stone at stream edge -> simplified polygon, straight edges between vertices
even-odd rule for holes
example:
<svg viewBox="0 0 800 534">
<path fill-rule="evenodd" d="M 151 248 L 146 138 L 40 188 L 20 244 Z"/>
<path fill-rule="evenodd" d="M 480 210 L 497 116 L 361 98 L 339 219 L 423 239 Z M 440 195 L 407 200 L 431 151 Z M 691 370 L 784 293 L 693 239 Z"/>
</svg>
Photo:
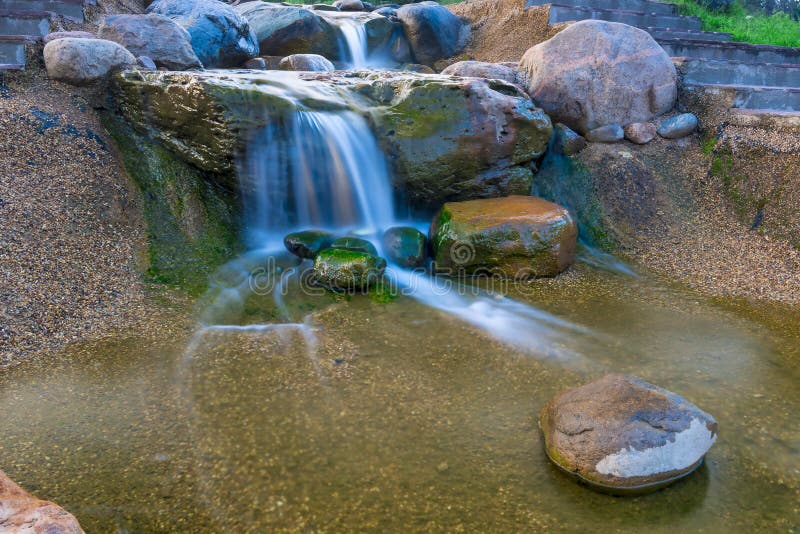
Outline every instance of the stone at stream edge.
<svg viewBox="0 0 800 534">
<path fill-rule="evenodd" d="M 279 70 L 313 72 L 331 72 L 335 70 L 334 65 L 329 60 L 322 56 L 317 54 L 292 54 L 282 59 L 278 65 Z"/>
<path fill-rule="evenodd" d="M 417 229 L 410 227 L 392 227 L 385 231 L 382 238 L 383 249 L 386 256 L 393 262 L 403 267 L 409 268 L 422 266 L 425 261 L 427 240 L 425 235 Z"/>
<path fill-rule="evenodd" d="M 342 237 L 337 239 L 331 243 L 330 248 L 366 253 L 375 256 L 379 256 L 376 248 L 370 241 L 356 237 L 348 236 L 346 237 Z"/>
<path fill-rule="evenodd" d="M 658 129 L 658 133 L 661 137 L 669 139 L 678 139 L 688 136 L 696 130 L 698 126 L 698 119 L 693 113 L 685 113 L 663 120 Z"/>
<path fill-rule="evenodd" d="M 341 249 L 327 249 L 319 253 L 314 261 L 313 274 L 313 280 L 318 284 L 330 289 L 352 291 L 365 291 L 375 284 L 382 278 L 386 265 L 386 260 L 367 253 Z"/>
<path fill-rule="evenodd" d="M 314 259 L 320 251 L 329 248 L 336 238 L 333 234 L 319 230 L 307 230 L 287 234 L 284 238 L 284 244 L 288 251 L 297 256 L 304 259 Z"/>
<path fill-rule="evenodd" d="M 615 143 L 621 141 L 624 137 L 624 132 L 622 127 L 616 124 L 598 127 L 590 131 L 586 135 L 586 139 L 591 142 L 608 143 Z"/>
<path fill-rule="evenodd" d="M 434 218 L 430 231 L 430 240 L 436 270 L 455 275 L 483 274 L 518 280 L 533 277 L 555 276 L 569 267 L 574 261 L 577 242 L 577 228 L 570 212 L 565 208 L 537 197 L 525 196 L 510 197 L 446 203 Z"/>
<path fill-rule="evenodd" d="M 633 123 L 625 126 L 624 131 L 625 138 L 636 144 L 647 144 L 655 138 L 656 134 L 656 127 L 651 123 L 643 122 L 641 123 Z"/>
<path fill-rule="evenodd" d="M 11 533 L 56 534 L 83 534 L 84 532 L 75 517 L 54 503 L 38 499 L 13 482 L 6 474 L 0 471 L 0 530 Z"/>
<path fill-rule="evenodd" d="M 717 438 L 717 424 L 712 417 L 678 395 L 636 378 L 611 374 L 584 386 L 561 393 L 543 407 L 539 418 L 548 456 L 560 468 L 599 490 L 617 494 L 631 494 L 655 490 L 693 472 Z"/>
<path fill-rule="evenodd" d="M 553 147 L 556 152 L 563 155 L 573 155 L 578 153 L 587 146 L 587 142 L 585 138 L 562 123 L 558 123 L 553 128 L 553 132 L 554 140 Z"/>
</svg>

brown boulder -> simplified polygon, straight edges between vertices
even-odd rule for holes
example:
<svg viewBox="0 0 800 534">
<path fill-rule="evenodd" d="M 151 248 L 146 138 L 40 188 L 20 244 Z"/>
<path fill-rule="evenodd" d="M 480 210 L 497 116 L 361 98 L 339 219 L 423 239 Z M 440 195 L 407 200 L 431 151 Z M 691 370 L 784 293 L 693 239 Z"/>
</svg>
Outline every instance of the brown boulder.
<svg viewBox="0 0 800 534">
<path fill-rule="evenodd" d="M 0 470 L 0 532 L 24 532 L 34 534 L 83 534 L 83 531 L 75 517 L 54 503 L 38 499 L 20 487 Z"/>
<path fill-rule="evenodd" d="M 571 25 L 550 39 L 529 49 L 522 58 L 520 69 L 529 76 L 528 91 L 538 106 L 542 107 L 554 121 L 561 122 L 582 134 L 606 125 L 647 121 L 672 109 L 677 99 L 677 74 L 670 57 L 647 32 L 624 24 L 595 20 L 586 20 Z"/>
<path fill-rule="evenodd" d="M 488 274 L 514 279 L 554 276 L 568 268 L 574 260 L 577 236 L 577 228 L 571 215 L 567 209 L 537 197 L 525 196 L 512 196 L 501 198 L 446 203 L 435 217 L 430 230 L 430 238 L 436 270 L 453 274 Z"/>
<path fill-rule="evenodd" d="M 557 466 L 597 489 L 619 494 L 638 493 L 657 489 L 687 475 L 697 468 L 717 437 L 717 424 L 712 417 L 678 395 L 635 378 L 611 374 L 581 387 L 559 394 L 542 408 L 540 423 L 548 456 Z"/>
</svg>

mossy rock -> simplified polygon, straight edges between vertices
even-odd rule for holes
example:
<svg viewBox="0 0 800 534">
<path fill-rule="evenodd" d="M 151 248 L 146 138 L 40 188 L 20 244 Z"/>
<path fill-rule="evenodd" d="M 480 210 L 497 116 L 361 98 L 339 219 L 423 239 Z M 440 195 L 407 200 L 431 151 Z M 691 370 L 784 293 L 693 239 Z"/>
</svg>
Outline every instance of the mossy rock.
<svg viewBox="0 0 800 534">
<path fill-rule="evenodd" d="M 313 270 L 313 279 L 318 284 L 334 290 L 357 291 L 365 291 L 377 284 L 382 277 L 386 266 L 386 261 L 382 258 L 367 253 L 340 249 L 328 249 L 319 253 L 315 260 Z"/>
<path fill-rule="evenodd" d="M 425 235 L 416 229 L 411 227 L 394 227 L 389 229 L 383 234 L 382 241 L 383 249 L 385 254 L 389 260 L 403 267 L 409 268 L 422 266 L 425 261 L 427 240 Z"/>
<path fill-rule="evenodd" d="M 446 203 L 435 217 L 430 232 L 431 246 L 436 270 L 453 275 L 486 275 L 512 279 L 555 276 L 569 267 L 574 261 L 577 242 L 577 230 L 573 217 L 567 209 L 538 197 L 512 196 L 503 198 Z"/>
<path fill-rule="evenodd" d="M 336 239 L 334 235 L 321 230 L 306 230 L 288 234 L 284 238 L 284 244 L 288 251 L 297 256 L 304 259 L 314 259 L 320 251 L 329 248 Z"/>
<path fill-rule="evenodd" d="M 334 240 L 329 248 L 347 250 L 357 252 L 361 252 L 375 256 L 378 256 L 378 252 L 375 246 L 367 240 L 356 237 L 348 236 Z"/>
</svg>

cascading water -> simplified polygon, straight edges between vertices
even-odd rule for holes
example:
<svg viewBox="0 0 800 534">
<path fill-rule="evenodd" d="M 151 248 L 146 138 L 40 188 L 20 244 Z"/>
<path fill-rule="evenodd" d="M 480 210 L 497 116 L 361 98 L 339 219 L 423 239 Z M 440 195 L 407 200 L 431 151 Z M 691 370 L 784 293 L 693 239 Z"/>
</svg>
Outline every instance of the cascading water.
<svg viewBox="0 0 800 534">
<path fill-rule="evenodd" d="M 351 67 L 355 69 L 364 68 L 368 67 L 367 55 L 367 35 L 365 25 L 353 19 L 341 19 L 341 23 L 339 26 L 347 53 L 348 60 Z"/>
<path fill-rule="evenodd" d="M 310 227 L 343 230 L 360 230 L 374 233 L 390 224 L 394 218 L 392 196 L 386 163 L 365 119 L 353 111 L 311 111 L 299 110 L 290 113 L 256 133 L 250 141 L 240 171 L 244 194 L 246 226 L 251 246 L 258 248 L 282 248 L 283 237 L 293 229 Z"/>
</svg>

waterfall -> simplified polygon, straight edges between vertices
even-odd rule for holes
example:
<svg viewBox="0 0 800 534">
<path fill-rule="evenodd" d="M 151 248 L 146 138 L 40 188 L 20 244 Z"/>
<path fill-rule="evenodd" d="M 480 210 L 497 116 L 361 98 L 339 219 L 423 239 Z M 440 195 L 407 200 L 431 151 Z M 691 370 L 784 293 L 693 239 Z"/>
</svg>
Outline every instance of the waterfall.
<svg viewBox="0 0 800 534">
<path fill-rule="evenodd" d="M 353 111 L 297 111 L 287 113 L 255 134 L 249 142 L 240 174 L 244 196 L 247 237 L 252 248 L 281 248 L 284 236 L 294 229 L 311 227 L 333 229 L 340 231 L 359 230 L 374 234 L 390 225 L 394 217 L 391 187 L 385 159 L 365 119 Z"/>
<path fill-rule="evenodd" d="M 348 64 L 350 68 L 357 69 L 368 67 L 367 54 L 367 37 L 365 25 L 354 19 L 339 19 L 341 22 L 339 26 L 346 54 Z"/>
</svg>

